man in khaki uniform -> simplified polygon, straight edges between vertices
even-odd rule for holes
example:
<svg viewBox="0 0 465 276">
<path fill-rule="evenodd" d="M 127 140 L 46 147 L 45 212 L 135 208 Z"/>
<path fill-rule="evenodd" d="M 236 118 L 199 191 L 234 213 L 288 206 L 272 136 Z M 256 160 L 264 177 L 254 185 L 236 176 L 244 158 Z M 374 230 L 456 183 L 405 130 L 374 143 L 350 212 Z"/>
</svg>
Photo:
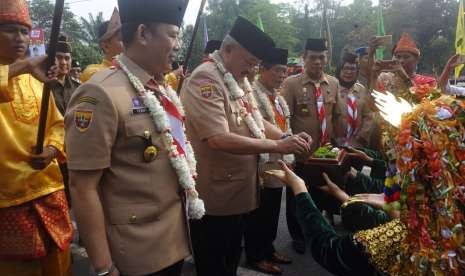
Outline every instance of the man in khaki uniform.
<svg viewBox="0 0 465 276">
<path fill-rule="evenodd" d="M 338 145 L 352 146 L 358 148 L 368 147 L 370 143 L 370 137 L 374 121 L 372 112 L 369 105 L 369 96 L 368 92 L 364 86 L 357 82 L 358 70 L 357 55 L 350 53 L 345 53 L 341 62 L 336 71 L 336 75 L 339 81 L 340 89 L 338 94 L 337 115 L 334 119 L 334 126 L 335 140 Z"/>
<path fill-rule="evenodd" d="M 88 65 L 82 73 L 80 78 L 81 82 L 86 82 L 96 73 L 112 66 L 112 59 L 123 51 L 123 47 L 121 29 L 121 22 L 119 13 L 117 8 L 115 8 L 111 17 L 109 21 L 106 21 L 101 24 L 98 29 L 99 43 L 100 48 L 104 54 L 104 58 L 100 64 L 92 64 Z"/>
<path fill-rule="evenodd" d="M 181 90 L 181 99 L 186 110 L 186 129 L 196 153 L 198 164 L 198 190 L 201 198 L 205 200 L 206 214 L 201 220 L 191 221 L 192 239 L 197 275 L 214 276 L 235 276 L 241 253 L 241 244 L 245 222 L 245 215 L 258 207 L 258 177 L 257 173 L 258 154 L 266 152 L 277 153 L 291 153 L 298 152 L 304 155 L 310 148 L 309 143 L 311 139 L 308 135 L 293 136 L 282 139 L 283 132 L 260 118 L 251 119 L 250 116 L 255 107 L 251 90 L 245 95 L 238 95 L 241 86 L 247 90 L 245 78 L 250 70 L 259 63 L 266 51 L 274 46 L 272 39 L 253 24 L 239 16 L 230 32 L 223 41 L 221 49 L 211 55 L 212 60 L 204 63 L 195 69 Z M 266 139 L 260 129 L 249 127 L 254 124 L 259 125 L 264 124 Z"/>
<path fill-rule="evenodd" d="M 339 90 L 339 84 L 337 79 L 324 73 L 323 70 L 327 62 L 327 48 L 326 41 L 322 39 L 307 39 L 303 56 L 305 69 L 304 73 L 287 78 L 284 83 L 281 93 L 288 103 L 291 115 L 291 126 L 294 133 L 305 132 L 310 134 L 313 138 L 313 142 L 310 153 L 302 154 L 296 156 L 296 173 L 309 183 L 313 183 L 321 178 L 321 172 L 310 167 L 305 168 L 304 163 L 317 148 L 331 141 L 333 134 L 333 115 L 336 111 L 337 94 Z M 288 188 L 287 193 L 288 200 L 287 203 L 287 222 L 290 233 L 294 241 L 293 245 L 297 252 L 304 253 L 305 249 L 302 232 L 295 217 L 295 205 L 292 193 Z M 311 189 L 312 195 L 319 207 L 321 204 L 321 198 L 325 197 L 325 194 L 315 189 Z"/>
<path fill-rule="evenodd" d="M 180 275 L 184 258 L 190 255 L 185 207 L 177 174 L 170 162 L 168 152 L 147 108 L 123 69 L 126 68 L 136 78 L 161 97 L 152 77 L 171 69 L 172 59 L 179 49 L 178 34 L 186 6 L 185 1 L 179 0 L 166 1 L 160 0 L 119 0 L 125 51 L 120 57 L 120 67 L 99 72 L 88 82 L 80 87 L 73 96 L 65 119 L 67 152 L 69 157 L 68 164 L 70 170 L 71 192 L 79 231 L 95 271 L 101 275 Z"/>
<path fill-rule="evenodd" d="M 247 216 L 247 226 L 244 237 L 245 243 L 245 250 L 248 264 L 256 270 L 273 275 L 280 275 L 283 271 L 277 264 L 290 264 L 292 261 L 287 257 L 277 251 L 273 244 L 277 236 L 283 188 L 286 185 L 278 179 L 273 177 L 262 177 L 263 187 L 260 191 L 260 206 Z M 259 75 L 258 79 L 254 83 L 253 88 L 254 96 L 263 118 L 289 135 L 293 134 L 290 128 L 289 109 L 285 100 L 279 93 L 279 89 L 286 77 L 287 67 L 288 49 L 272 48 L 266 55 L 260 66 Z M 277 161 L 282 160 L 289 164 L 293 164 L 294 160 L 294 155 L 270 154 L 269 160 L 260 162 L 259 171 L 263 172 L 275 169 L 281 169 Z"/>
</svg>

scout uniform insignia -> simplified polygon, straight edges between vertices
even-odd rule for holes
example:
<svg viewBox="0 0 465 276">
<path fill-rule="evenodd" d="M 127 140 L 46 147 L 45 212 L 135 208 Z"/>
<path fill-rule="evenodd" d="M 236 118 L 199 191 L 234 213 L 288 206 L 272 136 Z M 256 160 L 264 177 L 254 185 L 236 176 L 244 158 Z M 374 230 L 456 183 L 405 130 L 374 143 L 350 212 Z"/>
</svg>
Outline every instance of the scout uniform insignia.
<svg viewBox="0 0 465 276">
<path fill-rule="evenodd" d="M 144 132 L 144 136 L 146 144 L 146 147 L 143 153 L 143 158 L 145 162 L 152 162 L 157 157 L 158 153 L 158 149 L 152 144 L 151 139 L 151 135 L 149 131 L 147 130 L 145 131 Z"/>
<path fill-rule="evenodd" d="M 85 110 L 76 110 L 74 114 L 74 119 L 76 128 L 81 132 L 82 132 L 86 131 L 89 127 L 92 121 L 93 111 Z"/>
<path fill-rule="evenodd" d="M 309 111 L 306 103 L 302 104 L 299 104 L 299 107 L 298 107 L 301 111 L 303 113 L 308 113 Z M 303 96 L 304 98 L 308 98 L 308 92 L 306 87 L 304 87 L 303 90 Z"/>
<path fill-rule="evenodd" d="M 212 84 L 205 84 L 200 87 L 200 89 L 202 97 L 206 98 L 210 98 L 212 95 L 215 90 L 216 92 L 216 87 Z"/>
</svg>

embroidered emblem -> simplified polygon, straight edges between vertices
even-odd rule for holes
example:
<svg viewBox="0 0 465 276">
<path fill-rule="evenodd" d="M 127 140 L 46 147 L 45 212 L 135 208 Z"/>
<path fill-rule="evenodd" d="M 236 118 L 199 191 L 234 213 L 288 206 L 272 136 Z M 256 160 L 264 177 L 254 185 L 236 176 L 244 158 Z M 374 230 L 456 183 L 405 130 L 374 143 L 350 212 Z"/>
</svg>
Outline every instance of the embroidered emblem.
<svg viewBox="0 0 465 276">
<path fill-rule="evenodd" d="M 96 98 L 88 96 L 84 96 L 78 99 L 78 104 L 83 103 L 88 103 L 93 105 L 97 105 L 99 101 Z"/>
<path fill-rule="evenodd" d="M 74 114 L 74 119 L 76 128 L 81 132 L 85 132 L 89 127 L 92 121 L 93 111 L 85 110 L 76 110 Z"/>
<path fill-rule="evenodd" d="M 200 89 L 202 97 L 206 98 L 210 98 L 211 97 L 213 93 L 217 91 L 217 88 L 212 84 L 205 84 L 201 86 Z"/>
</svg>

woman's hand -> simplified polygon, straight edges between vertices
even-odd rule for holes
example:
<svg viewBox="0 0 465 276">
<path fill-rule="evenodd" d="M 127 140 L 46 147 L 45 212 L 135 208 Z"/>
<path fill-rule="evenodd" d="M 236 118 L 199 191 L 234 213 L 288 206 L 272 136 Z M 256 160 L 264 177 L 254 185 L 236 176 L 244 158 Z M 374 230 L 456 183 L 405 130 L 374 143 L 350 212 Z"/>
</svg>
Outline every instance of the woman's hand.
<svg viewBox="0 0 465 276">
<path fill-rule="evenodd" d="M 307 188 L 303 179 L 302 179 L 298 176 L 281 160 L 277 161 L 283 170 L 270 170 L 265 172 L 265 175 L 275 177 L 277 178 L 288 185 L 293 191 L 295 195 L 306 192 L 308 192 Z"/>
</svg>

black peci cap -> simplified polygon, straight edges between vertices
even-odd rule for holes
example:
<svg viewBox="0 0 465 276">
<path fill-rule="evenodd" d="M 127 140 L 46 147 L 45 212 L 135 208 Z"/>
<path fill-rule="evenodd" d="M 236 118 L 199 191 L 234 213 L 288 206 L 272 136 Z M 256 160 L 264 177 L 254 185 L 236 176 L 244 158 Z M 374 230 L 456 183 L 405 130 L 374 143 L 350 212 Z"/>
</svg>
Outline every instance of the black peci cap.
<svg viewBox="0 0 465 276">
<path fill-rule="evenodd" d="M 188 1 L 186 0 L 118 0 L 119 11 L 122 24 L 129 23 L 163 23 L 172 25 L 181 26 Z"/>
<path fill-rule="evenodd" d="M 325 51 L 328 49 L 327 46 L 327 42 L 325 39 L 317 38 L 308 38 L 305 45 L 305 50 L 318 51 Z"/>
<path fill-rule="evenodd" d="M 258 58 L 262 60 L 266 57 L 266 53 L 275 46 L 275 44 L 271 37 L 262 31 L 254 24 L 244 18 L 239 16 L 236 20 L 229 34 L 233 38 L 243 47 L 253 55 Z"/>
<path fill-rule="evenodd" d="M 263 63 L 264 62 L 275 65 L 278 64 L 283 65 L 287 65 L 288 54 L 288 50 L 287 49 L 275 48 L 271 48 L 267 53 L 265 58 L 263 59 Z"/>
<path fill-rule="evenodd" d="M 58 39 L 56 50 L 56 52 L 65 53 L 71 53 L 71 47 L 67 40 L 67 38 L 65 35 L 61 34 Z"/>
<path fill-rule="evenodd" d="M 210 54 L 217 50 L 219 50 L 221 46 L 222 42 L 223 41 L 217 40 L 209 40 L 204 50 L 204 54 Z"/>
</svg>

